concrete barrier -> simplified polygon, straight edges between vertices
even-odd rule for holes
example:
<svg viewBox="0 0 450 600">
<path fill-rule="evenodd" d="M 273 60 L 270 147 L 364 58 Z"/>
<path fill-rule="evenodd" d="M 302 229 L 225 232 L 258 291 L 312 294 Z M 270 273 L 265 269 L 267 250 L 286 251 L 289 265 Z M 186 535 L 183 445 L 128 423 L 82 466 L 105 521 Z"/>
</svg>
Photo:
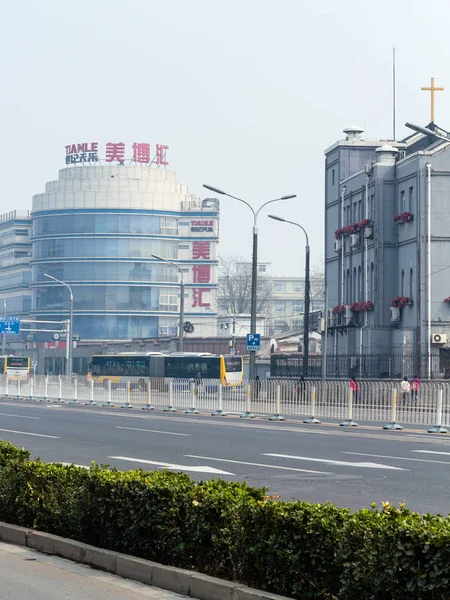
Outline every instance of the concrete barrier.
<svg viewBox="0 0 450 600">
<path fill-rule="evenodd" d="M 238 583 L 228 581 L 191 571 L 161 564 L 108 550 L 95 547 L 73 540 L 50 534 L 0 522 L 0 541 L 28 547 L 47 554 L 54 555 L 64 558 L 135 581 L 172 591 L 179 594 L 200 600 L 256 600 L 290 600 L 285 597 L 250 588 Z"/>
</svg>

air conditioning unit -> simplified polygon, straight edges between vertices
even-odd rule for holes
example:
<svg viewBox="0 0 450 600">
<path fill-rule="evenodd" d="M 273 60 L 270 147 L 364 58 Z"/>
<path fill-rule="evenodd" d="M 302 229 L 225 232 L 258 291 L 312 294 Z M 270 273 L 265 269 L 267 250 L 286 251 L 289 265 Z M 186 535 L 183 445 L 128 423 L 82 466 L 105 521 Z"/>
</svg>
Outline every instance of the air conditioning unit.
<svg viewBox="0 0 450 600">
<path fill-rule="evenodd" d="M 356 234 L 351 234 L 350 239 L 351 248 L 352 247 L 358 247 L 360 244 L 360 233 L 354 233 Z"/>
<path fill-rule="evenodd" d="M 340 251 L 342 247 L 342 240 L 340 239 L 335 239 L 334 242 L 334 252 L 340 252 Z"/>
<path fill-rule="evenodd" d="M 349 305 L 348 304 L 345 308 L 345 324 L 348 325 L 349 325 L 354 316 L 352 311 Z"/>
<path fill-rule="evenodd" d="M 400 308 L 398 307 L 390 307 L 390 321 L 394 323 L 397 323 L 401 321 L 401 317 Z"/>
<path fill-rule="evenodd" d="M 364 238 L 367 239 L 373 239 L 373 226 L 367 226 L 364 230 Z"/>
<path fill-rule="evenodd" d="M 446 344 L 447 342 L 447 334 L 439 333 L 436 333 L 432 334 L 432 343 L 435 344 Z"/>
</svg>

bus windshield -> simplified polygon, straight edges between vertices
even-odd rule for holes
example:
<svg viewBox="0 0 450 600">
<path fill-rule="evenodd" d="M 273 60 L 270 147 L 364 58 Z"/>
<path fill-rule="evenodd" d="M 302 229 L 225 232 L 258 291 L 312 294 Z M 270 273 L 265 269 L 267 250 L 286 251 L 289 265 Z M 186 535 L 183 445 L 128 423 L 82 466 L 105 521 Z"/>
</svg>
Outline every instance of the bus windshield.
<svg viewBox="0 0 450 600">
<path fill-rule="evenodd" d="M 28 370 L 29 364 L 29 359 L 24 357 L 16 357 L 11 356 L 7 357 L 7 368 L 20 369 L 24 369 Z"/>
<path fill-rule="evenodd" d="M 224 358 L 225 362 L 225 369 L 227 373 L 231 373 L 240 372 L 242 371 L 242 357 L 236 357 L 232 356 L 234 357 L 226 357 Z"/>
</svg>

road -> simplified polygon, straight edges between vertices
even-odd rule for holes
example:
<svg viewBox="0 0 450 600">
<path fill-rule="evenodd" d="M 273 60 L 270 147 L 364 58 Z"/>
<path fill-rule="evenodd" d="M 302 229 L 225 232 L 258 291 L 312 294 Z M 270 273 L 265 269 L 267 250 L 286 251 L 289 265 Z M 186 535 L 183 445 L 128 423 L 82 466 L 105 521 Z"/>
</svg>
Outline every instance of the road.
<svg viewBox="0 0 450 600">
<path fill-rule="evenodd" d="M 388 500 L 393 504 L 403 502 L 415 511 L 449 514 L 450 435 L 430 434 L 409 428 L 399 432 L 383 431 L 378 425 L 347 429 L 334 424 L 305 425 L 300 421 L 275 422 L 203 415 L 191 415 L 93 406 L 35 403 L 9 399 L 0 401 L 0 437 L 17 445 L 26 447 L 46 461 L 57 461 L 89 466 L 92 460 L 126 469 L 141 467 L 145 469 L 166 468 L 184 471 L 197 480 L 214 476 L 230 480 L 246 481 L 253 486 L 267 486 L 270 493 L 287 500 L 297 499 L 313 502 L 330 502 L 355 509 Z"/>
<path fill-rule="evenodd" d="M 146 586 L 142 584 L 128 580 L 59 558 L 45 555 L 32 550 L 7 544 L 0 543 L 0 562 L 1 596 L 10 600 L 83 600 L 178 600 L 186 597 L 159 588 Z"/>
</svg>

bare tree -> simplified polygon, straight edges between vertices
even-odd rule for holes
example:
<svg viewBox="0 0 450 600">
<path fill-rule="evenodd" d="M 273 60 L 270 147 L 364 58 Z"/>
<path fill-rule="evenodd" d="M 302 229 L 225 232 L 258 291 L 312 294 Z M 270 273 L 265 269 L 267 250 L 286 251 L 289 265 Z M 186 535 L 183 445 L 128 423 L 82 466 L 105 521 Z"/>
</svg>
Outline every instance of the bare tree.
<svg viewBox="0 0 450 600">
<path fill-rule="evenodd" d="M 325 284 L 324 267 L 323 263 L 312 265 L 310 273 L 310 290 L 311 298 L 318 300 L 323 300 L 325 293 Z"/>
<path fill-rule="evenodd" d="M 217 296 L 217 303 L 219 310 L 233 315 L 248 314 L 251 312 L 251 285 L 252 267 L 251 262 L 246 261 L 238 256 L 219 256 Z M 271 295 L 271 284 L 270 279 L 258 272 L 257 285 L 257 313 L 262 313 L 270 301 Z"/>
</svg>

